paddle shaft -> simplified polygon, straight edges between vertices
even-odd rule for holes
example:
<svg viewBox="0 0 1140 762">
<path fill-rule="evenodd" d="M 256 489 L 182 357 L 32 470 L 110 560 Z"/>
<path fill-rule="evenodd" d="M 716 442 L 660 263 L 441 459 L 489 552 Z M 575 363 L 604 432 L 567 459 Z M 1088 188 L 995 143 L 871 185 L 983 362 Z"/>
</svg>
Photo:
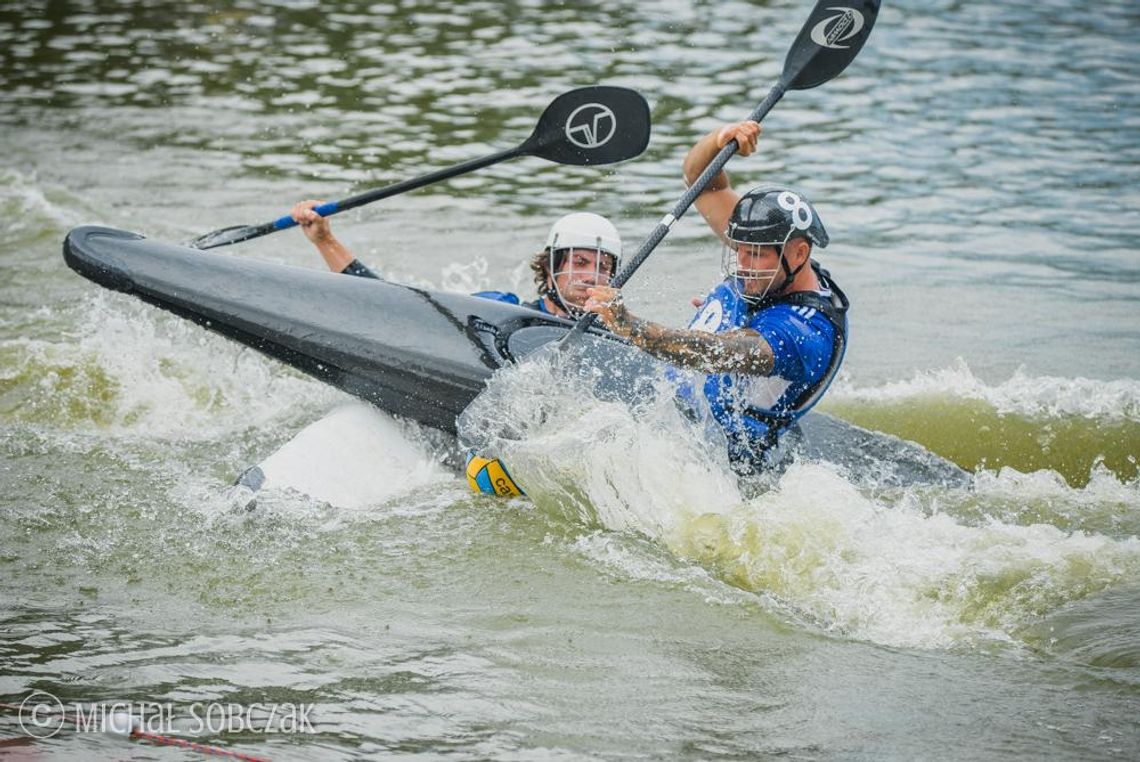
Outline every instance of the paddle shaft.
<svg viewBox="0 0 1140 762">
<path fill-rule="evenodd" d="M 449 179 L 529 153 L 527 144 L 455 165 L 423 175 L 359 194 L 342 200 L 328 202 L 317 206 L 313 209 L 323 218 L 379 200 L 423 187 L 433 183 Z M 256 226 L 251 226 L 243 233 L 225 241 L 224 245 L 243 242 L 298 225 L 291 215 L 285 215 L 271 222 Z"/>
<path fill-rule="evenodd" d="M 524 148 L 520 146 L 459 164 L 366 192 L 338 201 L 330 202 L 316 207 L 315 211 L 322 216 L 328 216 L 395 195 L 420 188 L 433 183 L 453 178 L 525 154 Z M 286 215 L 271 223 L 277 230 L 289 228 L 297 224 L 290 215 Z"/>
<path fill-rule="evenodd" d="M 724 146 L 677 202 L 670 212 L 660 221 L 635 254 L 620 270 L 609 283 L 615 288 L 621 288 L 633 275 L 666 236 L 676 222 L 690 207 L 737 151 L 738 143 L 734 138 Z M 749 121 L 760 122 L 783 96 L 788 88 L 783 76 L 772 88 L 766 97 L 748 117 Z M 581 318 L 569 334 L 561 342 L 569 342 L 590 328 L 598 317 L 596 313 L 589 313 Z"/>
</svg>

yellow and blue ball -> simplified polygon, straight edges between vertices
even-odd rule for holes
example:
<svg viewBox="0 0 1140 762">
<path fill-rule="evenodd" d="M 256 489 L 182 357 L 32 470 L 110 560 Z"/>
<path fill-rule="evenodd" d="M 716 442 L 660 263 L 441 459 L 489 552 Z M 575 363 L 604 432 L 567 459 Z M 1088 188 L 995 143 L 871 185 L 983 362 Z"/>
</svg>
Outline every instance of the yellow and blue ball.
<svg viewBox="0 0 1140 762">
<path fill-rule="evenodd" d="M 481 457 L 469 451 L 466 468 L 466 476 L 471 489 L 476 492 L 506 496 L 519 496 L 525 494 L 512 478 L 504 465 L 497 459 L 490 459 Z"/>
</svg>

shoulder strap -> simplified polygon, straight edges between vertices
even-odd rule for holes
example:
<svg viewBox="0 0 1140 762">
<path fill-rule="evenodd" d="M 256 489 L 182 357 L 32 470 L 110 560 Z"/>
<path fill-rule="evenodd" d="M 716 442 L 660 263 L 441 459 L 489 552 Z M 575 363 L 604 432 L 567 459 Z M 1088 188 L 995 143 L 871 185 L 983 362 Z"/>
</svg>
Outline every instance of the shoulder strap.
<svg viewBox="0 0 1140 762">
<path fill-rule="evenodd" d="M 754 310 L 757 311 L 780 304 L 810 307 L 817 309 L 826 316 L 838 330 L 845 331 L 845 317 L 850 305 L 848 298 L 832 279 L 829 272 L 812 259 L 811 266 L 823 287 L 830 292 L 830 298 L 816 291 L 799 291 L 767 298 L 761 301 Z"/>
</svg>

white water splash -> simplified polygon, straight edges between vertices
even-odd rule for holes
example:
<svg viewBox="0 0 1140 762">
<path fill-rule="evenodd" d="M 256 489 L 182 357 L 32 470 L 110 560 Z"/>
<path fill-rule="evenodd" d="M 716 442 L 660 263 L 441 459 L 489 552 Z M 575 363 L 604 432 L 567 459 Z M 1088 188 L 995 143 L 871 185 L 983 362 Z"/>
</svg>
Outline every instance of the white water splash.
<svg viewBox="0 0 1140 762">
<path fill-rule="evenodd" d="M 489 267 L 487 259 L 481 256 L 475 256 L 468 261 L 452 263 L 443 267 L 441 271 L 440 286 L 443 290 L 462 293 L 471 293 L 489 289 L 488 271 Z"/>
<path fill-rule="evenodd" d="M 694 425 L 685 420 L 672 401 L 672 387 L 662 381 L 635 416 L 624 402 L 599 400 L 588 391 L 597 378 L 588 367 L 584 372 L 571 353 L 553 352 L 497 373 L 487 392 L 474 403 L 461 422 L 461 436 L 465 427 L 483 441 L 483 451 L 502 459 L 530 496 L 574 520 L 655 536 L 667 531 L 683 512 L 708 501 L 724 503 L 741 499 L 722 446 L 711 446 L 703 437 L 693 436 Z"/>
<path fill-rule="evenodd" d="M 325 410 L 344 396 L 325 385 L 306 378 L 257 353 L 131 299 L 101 291 L 83 300 L 76 311 L 83 314 L 70 322 L 79 326 L 75 334 L 58 340 L 16 339 L 5 342 L 3 350 L 14 359 L 2 373 L 10 382 L 25 385 L 28 399 L 21 410 L 11 412 L 15 418 L 66 423 L 69 428 L 84 422 L 116 432 L 159 438 L 211 439 L 230 432 L 261 426 L 301 410 Z"/>
<path fill-rule="evenodd" d="M 827 463 L 796 462 L 759 496 L 742 495 L 721 451 L 679 414 L 667 394 L 636 409 L 592 396 L 578 374 L 555 359 L 528 362 L 495 375 L 477 428 L 503 432 L 488 439 L 539 509 L 584 525 L 643 535 L 733 586 L 771 601 L 775 611 L 829 632 L 892 646 L 939 648 L 1017 640 L 1019 631 L 1068 603 L 1112 589 L 1140 575 L 1140 539 L 1096 531 L 1075 531 L 1040 520 L 1029 504 L 1064 499 L 1088 509 L 1122 500 L 1133 514 L 1140 515 L 1137 491 L 1107 475 L 1080 491 L 1045 475 L 1016 476 L 1012 473 L 982 476 L 973 490 L 938 488 L 875 490 L 875 485 L 849 479 L 840 468 Z M 639 580 L 647 574 L 645 559 L 591 539 L 585 552 Z M 973 502 L 981 513 L 967 520 L 944 509 Z M 1027 510 L 1010 512 L 1006 495 L 1019 495 Z M 663 568 L 661 581 L 676 582 L 676 571 Z"/>
<path fill-rule="evenodd" d="M 829 401 L 836 402 L 890 403 L 914 398 L 943 396 L 983 401 L 994 407 L 999 414 L 1017 414 L 1034 418 L 1051 418 L 1071 416 L 1107 421 L 1140 421 L 1140 382 L 1130 379 L 1107 381 L 1083 378 L 1067 378 L 1029 375 L 1021 368 L 1009 379 L 995 386 L 988 384 L 974 375 L 963 358 L 950 367 L 935 371 L 919 372 L 910 380 L 890 382 L 879 386 L 858 388 L 845 378 L 838 379 L 829 392 Z"/>
<path fill-rule="evenodd" d="M 794 464 L 775 489 L 730 511 L 698 517 L 665 541 L 677 552 L 714 568 L 721 577 L 743 588 L 769 593 L 810 617 L 825 630 L 893 646 L 941 648 L 984 641 L 1013 639 L 1021 628 L 1068 603 L 1133 579 L 1140 570 L 1140 540 L 1064 531 L 1048 524 L 1016 525 L 993 520 L 979 526 L 964 525 L 946 514 L 929 514 L 870 500 L 835 472 L 822 464 Z"/>
</svg>

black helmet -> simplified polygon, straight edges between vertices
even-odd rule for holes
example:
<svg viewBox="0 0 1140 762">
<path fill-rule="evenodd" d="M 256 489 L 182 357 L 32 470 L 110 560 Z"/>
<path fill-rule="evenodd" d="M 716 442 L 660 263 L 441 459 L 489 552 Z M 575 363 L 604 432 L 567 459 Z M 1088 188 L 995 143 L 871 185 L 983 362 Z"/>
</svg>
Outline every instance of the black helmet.
<svg viewBox="0 0 1140 762">
<path fill-rule="evenodd" d="M 792 189 L 776 186 L 765 186 L 751 190 L 740 198 L 732 212 L 725 235 L 730 241 L 764 245 L 781 246 L 794 237 L 804 237 L 814 245 L 822 248 L 827 246 L 829 237 L 816 211 L 804 194 Z"/>
</svg>

